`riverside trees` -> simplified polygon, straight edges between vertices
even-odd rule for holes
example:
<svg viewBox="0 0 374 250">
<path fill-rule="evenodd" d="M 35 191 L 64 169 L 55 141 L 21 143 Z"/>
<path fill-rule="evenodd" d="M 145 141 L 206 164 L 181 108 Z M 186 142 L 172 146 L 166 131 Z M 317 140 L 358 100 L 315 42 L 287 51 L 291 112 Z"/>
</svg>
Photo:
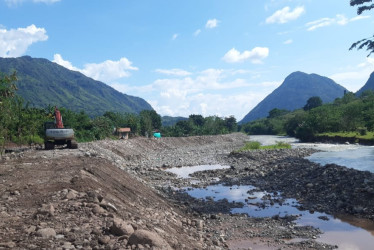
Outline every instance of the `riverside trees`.
<svg viewBox="0 0 374 250">
<path fill-rule="evenodd" d="M 358 97 L 352 93 L 346 93 L 342 98 L 338 98 L 332 103 L 322 105 L 306 109 L 301 109 L 279 116 L 270 116 L 267 118 L 251 122 L 242 126 L 242 131 L 251 134 L 285 134 L 296 137 L 304 141 L 312 140 L 316 135 L 324 133 L 336 133 L 340 132 L 353 134 L 364 135 L 369 132 L 374 132 L 374 92 L 369 90 L 364 92 Z"/>
<path fill-rule="evenodd" d="M 112 137 L 114 129 L 118 127 L 130 127 L 132 132 L 136 135 L 151 135 L 152 131 L 158 130 L 167 136 L 178 136 L 228 133 L 237 131 L 237 125 L 235 117 L 222 118 L 214 116 L 205 118 L 200 115 L 191 115 L 189 120 L 186 123 L 182 122 L 170 127 L 162 127 L 162 123 L 161 116 L 153 110 L 143 110 L 139 114 L 114 112 L 108 111 L 101 116 L 91 117 L 87 115 L 84 111 L 78 112 L 74 112 L 63 107 L 59 107 L 61 113 L 63 117 L 65 127 L 73 128 L 78 141 L 89 141 L 102 139 Z M 23 99 L 16 94 L 17 88 L 15 84 L 17 80 L 16 73 L 9 75 L 0 74 L 0 154 L 4 151 L 5 144 L 10 142 L 22 144 L 43 143 L 44 131 L 43 124 L 47 121 L 52 121 L 54 106 L 51 105 L 45 108 L 41 108 L 29 107 L 28 103 L 24 103 Z"/>
</svg>

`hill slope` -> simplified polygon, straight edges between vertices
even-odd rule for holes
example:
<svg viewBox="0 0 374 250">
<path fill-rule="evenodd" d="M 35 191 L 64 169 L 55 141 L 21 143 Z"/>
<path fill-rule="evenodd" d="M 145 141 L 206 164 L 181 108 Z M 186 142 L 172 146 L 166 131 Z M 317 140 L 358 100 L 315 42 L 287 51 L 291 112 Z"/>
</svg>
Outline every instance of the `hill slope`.
<svg viewBox="0 0 374 250">
<path fill-rule="evenodd" d="M 318 96 L 322 99 L 324 103 L 330 102 L 339 97 L 343 96 L 346 89 L 332 80 L 326 77 L 320 76 L 316 74 L 308 74 L 301 72 L 295 72 L 287 76 L 283 83 L 263 100 L 242 119 L 239 123 L 244 123 L 268 116 L 269 111 L 275 108 L 288 110 L 292 111 L 303 107 L 309 98 L 314 96 Z"/>
<path fill-rule="evenodd" d="M 364 86 L 358 91 L 357 91 L 356 95 L 358 96 L 363 92 L 367 90 L 371 90 L 374 91 L 374 72 L 372 72 L 368 80 Z"/>
<path fill-rule="evenodd" d="M 9 74 L 16 70 L 18 79 L 16 83 L 18 89 L 17 93 L 33 106 L 43 108 L 49 105 L 55 105 L 64 107 L 77 112 L 84 111 L 91 116 L 100 115 L 107 111 L 120 112 L 138 113 L 142 110 L 152 110 L 152 107 L 142 98 L 126 95 L 99 81 L 94 80 L 78 72 L 69 70 L 61 66 L 46 59 L 36 58 L 32 58 L 27 56 L 16 58 L 0 58 L 0 72 Z"/>
</svg>

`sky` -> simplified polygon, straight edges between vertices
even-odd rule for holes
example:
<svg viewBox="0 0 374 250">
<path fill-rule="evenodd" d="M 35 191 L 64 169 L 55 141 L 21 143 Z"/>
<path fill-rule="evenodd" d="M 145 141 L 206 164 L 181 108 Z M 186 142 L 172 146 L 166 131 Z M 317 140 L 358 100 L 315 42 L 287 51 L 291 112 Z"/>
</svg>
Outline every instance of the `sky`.
<svg viewBox="0 0 374 250">
<path fill-rule="evenodd" d="M 214 115 L 222 117 L 234 116 L 239 121 L 264 98 L 278 87 L 290 73 L 297 71 L 314 73 L 331 78 L 339 84 L 353 92 L 361 88 L 374 70 L 374 56 L 367 57 L 368 51 L 348 50 L 352 43 L 373 35 L 374 11 L 365 12 L 358 16 L 355 8 L 350 6 L 347 0 L 183 0 L 0 0 L 0 57 L 17 57 L 27 55 L 37 58 L 44 58 L 103 82 L 123 93 L 144 98 L 160 115 L 181 116 L 187 117 L 191 114 Z"/>
</svg>

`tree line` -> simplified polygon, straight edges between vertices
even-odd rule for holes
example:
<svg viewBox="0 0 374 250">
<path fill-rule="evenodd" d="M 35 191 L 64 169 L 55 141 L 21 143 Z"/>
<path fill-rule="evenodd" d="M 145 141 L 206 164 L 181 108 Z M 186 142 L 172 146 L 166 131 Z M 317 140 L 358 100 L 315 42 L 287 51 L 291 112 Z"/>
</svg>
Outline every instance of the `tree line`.
<svg viewBox="0 0 374 250">
<path fill-rule="evenodd" d="M 341 98 L 337 98 L 333 103 L 323 104 L 319 97 L 314 97 L 310 98 L 304 108 L 291 112 L 286 110 L 274 109 L 269 112 L 269 116 L 266 118 L 250 122 L 241 126 L 241 130 L 246 133 L 251 134 L 287 135 L 296 137 L 303 141 L 312 141 L 317 135 L 325 133 L 350 132 L 356 133 L 360 135 L 365 135 L 369 132 L 374 132 L 374 92 L 369 90 L 362 93 L 359 97 L 352 93 L 347 93 Z"/>
<path fill-rule="evenodd" d="M 112 138 L 115 128 L 124 127 L 130 127 L 133 135 L 151 136 L 154 131 L 161 132 L 163 136 L 181 136 L 222 134 L 237 131 L 237 124 L 235 117 L 222 118 L 215 116 L 204 117 L 200 115 L 190 115 L 187 120 L 179 121 L 175 125 L 162 127 L 162 117 L 153 110 L 143 110 L 138 114 L 113 112 L 109 111 L 100 116 L 91 117 L 83 111 L 79 112 L 74 112 L 63 107 L 58 107 L 63 118 L 64 127 L 73 128 L 77 141 L 82 142 Z M 10 143 L 25 144 L 42 144 L 44 139 L 44 123 L 53 120 L 54 107 L 50 106 L 43 108 L 30 107 L 21 97 L 16 94 L 17 90 L 15 83 L 17 80 L 16 73 L 10 75 L 0 74 L 0 151 L 3 152 L 5 145 Z"/>
</svg>

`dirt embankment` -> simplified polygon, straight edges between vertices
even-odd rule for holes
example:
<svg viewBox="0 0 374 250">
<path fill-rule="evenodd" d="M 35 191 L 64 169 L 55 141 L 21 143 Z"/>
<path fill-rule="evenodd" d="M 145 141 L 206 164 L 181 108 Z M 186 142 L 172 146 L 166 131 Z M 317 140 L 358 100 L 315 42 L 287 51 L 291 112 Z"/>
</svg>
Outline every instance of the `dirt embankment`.
<svg viewBox="0 0 374 250">
<path fill-rule="evenodd" d="M 204 186 L 217 181 L 217 177 L 229 184 L 248 183 L 261 188 L 286 192 L 289 184 L 296 188 L 297 194 L 306 201 L 304 206 L 318 210 L 333 211 L 337 209 L 362 216 L 371 211 L 368 207 L 371 203 L 367 201 L 356 204 L 349 203 L 348 189 L 341 190 L 339 184 L 349 180 L 342 173 L 346 172 L 345 168 L 336 167 L 323 170 L 301 158 L 313 151 L 300 149 L 263 154 L 259 153 L 229 154 L 234 150 L 242 146 L 249 138 L 241 133 L 232 135 L 179 138 L 164 138 L 160 140 L 140 138 L 128 140 L 111 141 L 107 140 L 79 145 L 80 150 L 58 149 L 52 151 L 36 150 L 27 151 L 16 154 L 7 154 L 0 164 L 0 248 L 49 249 L 138 249 L 145 248 L 166 249 L 223 249 L 238 246 L 238 242 L 246 241 L 244 246 L 265 249 L 326 249 L 335 247 L 319 243 L 313 240 L 321 233 L 318 229 L 296 226 L 291 217 L 279 218 L 253 218 L 242 215 L 231 215 L 227 212 L 233 205 L 227 202 L 202 201 L 194 199 L 176 191 L 178 187 L 191 186 L 190 180 L 182 180 L 163 170 L 169 167 L 209 164 L 229 164 L 230 169 L 200 173 L 196 175 L 201 183 L 195 185 Z M 371 195 L 371 190 L 363 186 L 357 186 L 362 180 L 368 187 L 372 187 L 372 175 L 367 173 L 363 178 L 357 174 L 350 184 L 354 183 L 355 193 L 361 192 L 365 199 Z M 343 206 L 328 206 L 321 197 L 326 195 L 323 190 L 326 186 L 331 190 L 338 190 L 336 201 L 342 200 Z M 288 241 L 294 238 L 304 238 L 302 242 Z M 339 172 L 336 179 L 330 170 Z M 292 182 L 292 178 L 297 179 L 297 186 Z M 326 181 L 319 181 L 320 177 L 325 177 Z"/>
<path fill-rule="evenodd" d="M 208 137 L 174 138 L 166 138 L 162 140 L 153 140 L 141 138 L 125 141 L 103 141 L 92 143 L 80 144 L 80 150 L 58 149 L 52 151 L 32 150 L 18 153 L 6 154 L 0 162 L 0 248 L 44 249 L 73 249 L 77 248 L 92 249 L 129 249 L 153 247 L 157 249 L 208 249 L 218 245 L 225 247 L 222 242 L 213 243 L 216 239 L 205 233 L 205 224 L 200 217 L 188 214 L 170 202 L 141 177 L 144 171 L 154 172 L 157 179 L 157 172 L 167 165 L 186 165 L 189 160 L 185 156 L 187 150 L 202 162 L 212 162 L 216 153 L 227 152 L 243 142 L 236 136 Z"/>
</svg>

